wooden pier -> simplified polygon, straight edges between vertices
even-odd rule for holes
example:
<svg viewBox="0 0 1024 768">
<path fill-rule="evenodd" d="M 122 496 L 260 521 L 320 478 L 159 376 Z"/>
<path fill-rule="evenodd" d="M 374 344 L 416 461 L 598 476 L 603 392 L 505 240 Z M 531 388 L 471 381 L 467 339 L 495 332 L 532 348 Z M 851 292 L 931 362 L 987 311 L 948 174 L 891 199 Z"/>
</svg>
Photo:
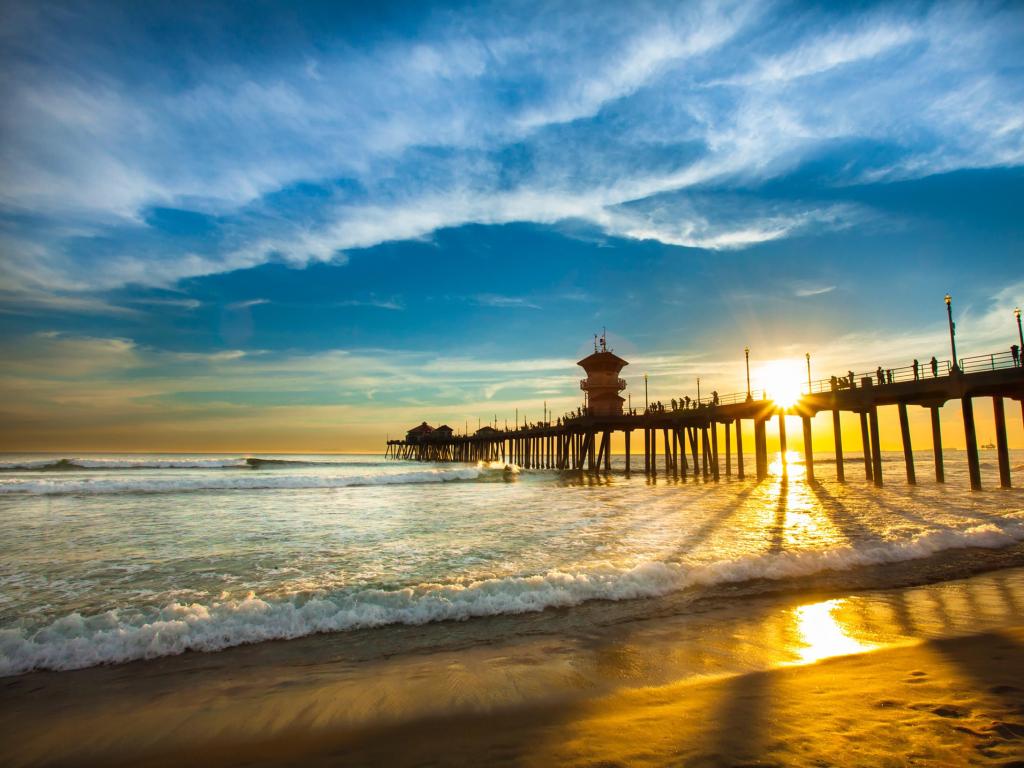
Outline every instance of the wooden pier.
<svg viewBox="0 0 1024 768">
<path fill-rule="evenodd" d="M 959 400 L 962 408 L 970 484 L 973 489 L 981 489 L 980 460 L 974 417 L 975 402 L 990 399 L 994 414 L 1000 487 L 1010 487 L 1011 481 L 1006 426 L 1005 399 L 1024 401 L 1024 367 L 1007 352 L 963 358 L 954 366 L 948 361 L 810 382 L 797 402 L 785 408 L 758 391 L 689 401 L 686 407 L 604 415 L 586 413 L 551 422 L 503 430 L 485 427 L 470 435 L 455 436 L 449 429 L 387 442 L 388 458 L 441 462 L 505 461 L 524 467 L 610 473 L 612 433 L 624 432 L 625 473 L 640 469 L 640 458 L 632 455 L 631 437 L 635 431 L 643 432 L 642 471 L 656 475 L 661 461 L 665 474 L 686 480 L 689 476 L 717 482 L 722 476 L 744 478 L 748 471 L 743 449 L 743 430 L 752 430 L 754 446 L 753 473 L 758 480 L 768 476 L 767 422 L 778 419 L 782 472 L 786 474 L 786 415 L 801 417 L 807 479 L 814 480 L 813 417 L 825 411 L 832 415 L 837 479 L 847 478 L 839 416 L 844 412 L 856 413 L 860 419 L 865 477 L 879 487 L 884 483 L 879 434 L 879 407 L 897 406 L 907 482 L 915 485 L 917 476 L 907 410 L 913 406 L 930 409 L 935 480 L 945 482 L 939 409 L 949 402 Z"/>
</svg>

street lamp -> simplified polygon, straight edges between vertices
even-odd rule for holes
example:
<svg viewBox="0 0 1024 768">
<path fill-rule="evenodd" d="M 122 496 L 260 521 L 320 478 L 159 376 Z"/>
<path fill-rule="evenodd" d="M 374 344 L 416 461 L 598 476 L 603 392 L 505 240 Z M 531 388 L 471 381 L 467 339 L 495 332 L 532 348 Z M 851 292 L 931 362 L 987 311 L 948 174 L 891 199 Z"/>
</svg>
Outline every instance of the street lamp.
<svg viewBox="0 0 1024 768">
<path fill-rule="evenodd" d="M 811 377 L 810 352 L 805 353 L 807 368 L 808 394 L 810 394 L 812 386 Z"/>
<path fill-rule="evenodd" d="M 1015 316 L 1018 328 L 1020 354 L 1024 359 L 1024 332 L 1022 332 L 1021 310 L 1018 306 L 1014 311 Z"/>
<path fill-rule="evenodd" d="M 956 352 L 955 341 L 955 324 L 952 318 L 951 303 L 951 295 L 947 293 L 944 298 L 947 308 L 948 323 L 949 327 L 952 356 L 952 364 L 953 370 L 959 371 Z"/>
<path fill-rule="evenodd" d="M 746 371 L 747 393 L 747 399 L 748 401 L 752 400 L 750 377 L 749 357 L 750 351 L 749 346 L 745 346 L 744 350 L 745 354 Z"/>
<path fill-rule="evenodd" d="M 699 405 L 701 401 L 700 392 L 700 379 L 698 376 L 697 381 L 697 401 Z"/>
<path fill-rule="evenodd" d="M 648 386 L 648 374 L 644 372 L 643 378 L 644 376 L 645 392 L 645 414 L 649 409 Z"/>
</svg>

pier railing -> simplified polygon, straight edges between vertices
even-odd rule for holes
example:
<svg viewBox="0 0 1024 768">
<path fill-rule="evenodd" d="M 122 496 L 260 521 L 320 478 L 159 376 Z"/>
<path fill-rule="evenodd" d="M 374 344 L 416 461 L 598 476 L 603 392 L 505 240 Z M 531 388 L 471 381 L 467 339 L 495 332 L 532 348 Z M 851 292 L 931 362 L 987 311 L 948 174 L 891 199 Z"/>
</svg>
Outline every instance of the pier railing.
<svg viewBox="0 0 1024 768">
<path fill-rule="evenodd" d="M 1011 352 L 994 353 L 961 358 L 959 364 L 960 371 L 966 373 L 1020 367 L 1020 351 L 1018 355 L 1018 359 L 1015 361 Z"/>
<path fill-rule="evenodd" d="M 921 363 L 916 367 L 912 365 L 894 368 L 885 368 L 867 372 L 853 373 L 852 387 L 849 372 L 844 377 L 834 377 L 812 381 L 809 386 L 805 385 L 800 389 L 803 394 L 823 393 L 838 390 L 862 388 L 864 379 L 871 379 L 871 386 L 884 386 L 891 384 L 948 376 L 952 369 L 952 362 L 948 360 L 937 361 L 934 370 L 929 361 Z M 986 360 L 990 356 L 984 356 Z"/>
</svg>

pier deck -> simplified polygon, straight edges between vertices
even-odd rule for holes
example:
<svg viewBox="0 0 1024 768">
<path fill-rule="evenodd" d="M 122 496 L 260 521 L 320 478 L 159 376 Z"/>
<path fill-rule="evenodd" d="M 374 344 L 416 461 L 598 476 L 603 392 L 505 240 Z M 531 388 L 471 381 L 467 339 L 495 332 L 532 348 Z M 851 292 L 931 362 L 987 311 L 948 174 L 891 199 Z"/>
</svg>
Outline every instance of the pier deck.
<svg viewBox="0 0 1024 768">
<path fill-rule="evenodd" d="M 636 430 L 643 433 L 642 470 L 656 473 L 659 456 L 666 472 L 685 479 L 689 473 L 714 480 L 733 473 L 733 457 L 738 478 L 746 476 L 742 436 L 745 422 L 750 422 L 754 437 L 754 473 L 759 480 L 767 476 L 766 423 L 778 417 L 783 467 L 785 472 L 787 414 L 802 418 L 807 477 L 813 480 L 812 417 L 824 411 L 832 414 L 838 480 L 846 479 L 839 414 L 847 412 L 859 414 L 864 448 L 863 468 L 867 479 L 880 486 L 883 482 L 878 423 L 878 407 L 895 405 L 899 411 L 907 483 L 917 483 L 907 410 L 911 405 L 930 409 L 936 481 L 945 482 L 938 409 L 956 399 L 962 407 L 971 488 L 981 488 L 980 465 L 973 411 L 976 398 L 993 398 L 1000 486 L 1011 487 L 1004 399 L 1024 401 L 1024 368 L 1006 352 L 961 359 L 956 367 L 947 361 L 931 366 L 911 367 L 809 382 L 797 403 L 784 407 L 757 390 L 690 402 L 690 407 L 652 410 L 597 417 L 581 412 L 579 416 L 505 430 L 486 427 L 472 435 L 428 434 L 413 440 L 388 440 L 386 456 L 397 459 L 443 462 L 509 461 L 524 467 L 599 472 L 611 472 L 611 435 L 617 431 L 625 434 L 625 472 L 634 471 L 631 438 Z"/>
</svg>

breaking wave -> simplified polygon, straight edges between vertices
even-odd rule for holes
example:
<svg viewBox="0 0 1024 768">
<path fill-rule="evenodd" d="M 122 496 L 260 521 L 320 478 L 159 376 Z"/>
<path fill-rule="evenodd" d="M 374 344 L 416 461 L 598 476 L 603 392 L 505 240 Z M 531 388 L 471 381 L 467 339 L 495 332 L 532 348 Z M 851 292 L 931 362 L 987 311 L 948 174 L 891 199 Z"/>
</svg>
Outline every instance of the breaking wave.
<svg viewBox="0 0 1024 768">
<path fill-rule="evenodd" d="M 172 477 L 112 478 L 92 478 L 68 480 L 32 479 L 0 479 L 0 494 L 63 495 L 74 494 L 149 493 L 170 493 L 192 491 L 275 489 L 319 489 L 400 484 L 432 483 L 473 480 L 480 478 L 491 472 L 489 467 L 480 466 L 452 469 L 430 469 L 407 472 L 354 475 L 253 475 L 239 474 Z"/>
<path fill-rule="evenodd" d="M 75 458 L 46 459 L 11 462 L 0 462 L 0 471 L 54 471 L 146 469 L 270 469 L 278 467 L 325 467 L 334 466 L 357 467 L 379 466 L 380 461 L 344 461 L 262 458 L 258 457 L 216 458 L 150 459 L 137 458 L 109 459 Z"/>
<path fill-rule="evenodd" d="M 759 580 L 783 580 L 817 573 L 926 558 L 944 550 L 973 547 L 1000 548 L 1024 540 L 1024 522 L 1015 520 L 1003 523 L 934 531 L 912 539 L 846 545 L 826 550 L 756 554 L 700 566 L 677 562 L 646 562 L 627 569 L 603 566 L 572 573 L 556 570 L 533 576 L 488 579 L 465 585 L 427 584 L 391 591 L 372 589 L 324 594 L 306 594 L 280 600 L 264 600 L 251 593 L 246 599 L 170 605 L 134 620 L 123 618 L 116 610 L 89 618 L 74 612 L 35 632 L 21 628 L 0 630 L 0 675 L 12 675 L 34 670 L 63 670 L 179 654 L 188 651 L 216 651 L 236 645 L 393 624 L 413 625 L 502 614 L 518 614 L 576 605 L 594 599 L 617 600 L 660 596 L 686 588 Z"/>
</svg>

